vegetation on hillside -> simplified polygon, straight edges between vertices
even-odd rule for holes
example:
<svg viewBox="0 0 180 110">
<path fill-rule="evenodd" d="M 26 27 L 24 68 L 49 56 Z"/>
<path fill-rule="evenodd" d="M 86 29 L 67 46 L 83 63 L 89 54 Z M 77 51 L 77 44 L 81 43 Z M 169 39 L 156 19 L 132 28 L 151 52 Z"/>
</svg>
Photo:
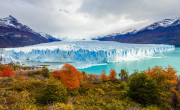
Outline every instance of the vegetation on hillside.
<svg viewBox="0 0 180 110">
<path fill-rule="evenodd" d="M 12 66 L 0 65 L 0 109 L 11 110 L 77 110 L 141 110 L 168 110 L 176 108 L 177 101 L 179 98 L 178 84 L 178 80 L 177 71 L 173 68 L 169 66 L 167 67 L 156 66 L 147 70 L 140 72 L 135 72 L 130 75 L 128 74 L 127 70 L 123 69 L 118 73 L 119 77 L 117 77 L 117 72 L 112 68 L 108 76 L 103 69 L 101 75 L 87 74 L 87 73 L 78 71 L 76 68 L 69 64 L 65 64 L 62 68 L 63 69 L 51 72 L 45 67 L 40 68 L 37 70 L 31 70 L 32 68 L 28 67 L 16 66 Z"/>
</svg>

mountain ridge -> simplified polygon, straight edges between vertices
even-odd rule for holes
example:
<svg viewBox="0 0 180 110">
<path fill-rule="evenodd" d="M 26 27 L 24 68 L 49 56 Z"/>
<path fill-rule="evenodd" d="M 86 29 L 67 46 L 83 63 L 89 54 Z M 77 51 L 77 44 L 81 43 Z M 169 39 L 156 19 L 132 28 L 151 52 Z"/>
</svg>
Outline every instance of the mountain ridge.
<svg viewBox="0 0 180 110">
<path fill-rule="evenodd" d="M 57 41 L 61 41 L 51 36 L 51 39 L 48 39 L 43 36 L 39 33 L 35 31 L 27 26 L 20 23 L 17 19 L 10 15 L 8 16 L 10 17 L 2 18 L 0 20 L 0 48 L 15 47 L 19 47 L 31 45 L 50 42 Z"/>
<path fill-rule="evenodd" d="M 119 33 L 111 35 L 109 35 L 99 38 L 93 38 L 93 40 L 108 41 L 116 41 L 124 43 L 128 43 L 145 44 L 169 44 L 174 45 L 180 47 L 180 17 L 178 17 L 174 19 L 165 19 L 161 21 L 156 22 L 145 27 L 139 30 L 133 30 L 129 32 L 125 33 Z"/>
</svg>

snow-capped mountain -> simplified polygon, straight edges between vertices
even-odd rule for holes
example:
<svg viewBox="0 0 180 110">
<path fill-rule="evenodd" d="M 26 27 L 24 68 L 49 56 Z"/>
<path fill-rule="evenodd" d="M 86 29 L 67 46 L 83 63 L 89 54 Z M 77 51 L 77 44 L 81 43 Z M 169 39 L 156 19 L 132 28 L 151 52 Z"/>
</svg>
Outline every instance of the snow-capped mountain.
<svg viewBox="0 0 180 110">
<path fill-rule="evenodd" d="M 126 33 L 134 34 L 139 31 L 134 28 L 131 28 L 125 31 L 121 32 L 121 34 L 128 34 Z"/>
<path fill-rule="evenodd" d="M 156 22 L 142 29 L 141 30 L 141 31 L 146 29 L 151 30 L 153 30 L 159 27 L 166 27 L 171 26 L 175 26 L 180 24 L 180 17 L 178 17 L 174 19 L 165 19 L 161 21 Z"/>
<path fill-rule="evenodd" d="M 117 41 L 125 43 L 129 43 L 148 44 L 152 43 L 155 44 L 172 44 L 178 46 L 180 46 L 180 17 L 178 17 L 174 19 L 165 19 L 161 21 L 156 22 L 145 27 L 139 30 L 131 29 L 125 32 L 121 33 L 113 34 L 112 36 L 111 34 L 101 38 L 96 39 L 94 40 L 109 41 Z"/>
<path fill-rule="evenodd" d="M 134 34 L 138 32 L 139 31 L 134 28 L 131 28 L 125 31 L 119 32 L 121 33 L 114 33 L 104 36 L 103 38 L 113 37 L 114 39 L 115 36 L 127 34 Z M 98 38 L 97 36 L 96 38 Z"/>
<path fill-rule="evenodd" d="M 39 33 L 40 35 L 48 40 L 52 42 L 55 41 L 60 41 L 60 39 L 58 39 L 46 33 L 40 32 Z"/>
<path fill-rule="evenodd" d="M 17 19 L 10 15 L 9 16 L 9 17 L 4 18 L 0 19 L 0 26 L 9 27 L 7 28 L 13 27 L 17 29 L 19 29 L 23 31 L 32 32 L 30 33 L 34 33 L 38 34 L 36 32 L 27 26 L 25 25 L 21 25 L 23 24 L 19 23 Z"/>
<path fill-rule="evenodd" d="M 31 45 L 42 43 L 50 42 L 55 41 L 60 41 L 57 39 L 52 37 L 48 39 L 46 38 L 27 26 L 20 23 L 17 19 L 10 15 L 8 16 L 10 17 L 2 18 L 0 20 L 0 48 L 11 47 L 17 47 Z"/>
</svg>

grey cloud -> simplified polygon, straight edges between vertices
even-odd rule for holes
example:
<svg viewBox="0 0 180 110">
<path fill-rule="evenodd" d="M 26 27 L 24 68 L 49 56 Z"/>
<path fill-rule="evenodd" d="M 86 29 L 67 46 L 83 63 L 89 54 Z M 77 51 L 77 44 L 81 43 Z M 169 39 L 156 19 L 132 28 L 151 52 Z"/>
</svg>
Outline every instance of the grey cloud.
<svg viewBox="0 0 180 110">
<path fill-rule="evenodd" d="M 126 29 L 133 28 L 141 27 L 151 23 L 155 21 L 160 20 L 166 18 L 173 18 L 179 15 L 180 6 L 179 8 L 180 0 L 0 0 L 0 18 L 8 16 L 10 14 L 17 18 L 19 21 L 37 31 L 46 32 L 55 36 L 59 36 L 73 38 L 87 38 L 97 36 L 101 36 L 113 33 L 125 31 Z"/>
<path fill-rule="evenodd" d="M 89 13 L 95 17 L 105 17 L 109 14 L 120 15 L 125 15 L 133 19 L 159 19 L 167 17 L 174 17 L 178 15 L 179 14 L 180 6 L 179 8 L 180 1 L 178 0 L 84 0 L 82 7 L 78 10 L 81 12 Z"/>
</svg>

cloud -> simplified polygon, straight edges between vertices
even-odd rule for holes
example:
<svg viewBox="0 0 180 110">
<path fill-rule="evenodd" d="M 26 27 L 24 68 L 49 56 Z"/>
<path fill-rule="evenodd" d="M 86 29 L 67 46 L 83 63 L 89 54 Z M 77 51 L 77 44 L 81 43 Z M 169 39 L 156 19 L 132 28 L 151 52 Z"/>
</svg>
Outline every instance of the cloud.
<svg viewBox="0 0 180 110">
<path fill-rule="evenodd" d="M 87 13 L 89 13 L 94 16 L 97 17 L 104 17 L 108 15 L 108 14 L 119 15 L 125 15 L 133 19 L 147 19 L 156 18 L 173 17 L 178 15 L 179 13 L 178 11 L 180 8 L 179 6 L 180 2 L 179 0 L 170 0 L 172 1 L 166 0 L 84 0 L 83 3 L 82 7 L 79 10 L 79 11 Z"/>
<path fill-rule="evenodd" d="M 40 32 L 45 32 L 50 34 L 56 37 L 67 37 L 76 39 L 87 38 L 98 36 L 101 36 L 113 33 L 121 32 L 126 30 L 130 28 L 139 28 L 155 21 L 160 20 L 166 18 L 172 18 L 178 16 L 180 8 L 178 5 L 180 2 L 179 0 L 170 0 L 172 1 L 164 0 L 0 0 L 0 17 L 5 17 L 10 14 L 17 18 L 20 22 L 27 25 L 33 29 Z"/>
</svg>

